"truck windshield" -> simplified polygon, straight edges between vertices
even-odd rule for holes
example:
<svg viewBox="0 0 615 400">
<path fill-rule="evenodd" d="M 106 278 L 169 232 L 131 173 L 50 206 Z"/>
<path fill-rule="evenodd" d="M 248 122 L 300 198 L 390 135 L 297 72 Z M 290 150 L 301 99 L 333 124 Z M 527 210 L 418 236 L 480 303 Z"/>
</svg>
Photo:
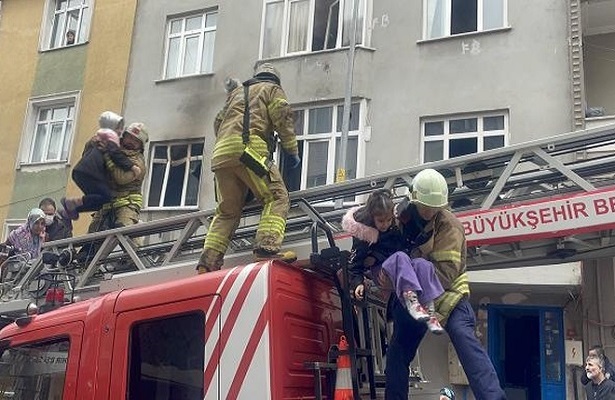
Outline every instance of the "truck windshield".
<svg viewBox="0 0 615 400">
<path fill-rule="evenodd" d="M 69 340 L 65 338 L 43 343 L 31 344 L 5 349 L 0 358 L 0 399 L 20 399 L 49 400 L 62 398 L 68 357 Z"/>
</svg>

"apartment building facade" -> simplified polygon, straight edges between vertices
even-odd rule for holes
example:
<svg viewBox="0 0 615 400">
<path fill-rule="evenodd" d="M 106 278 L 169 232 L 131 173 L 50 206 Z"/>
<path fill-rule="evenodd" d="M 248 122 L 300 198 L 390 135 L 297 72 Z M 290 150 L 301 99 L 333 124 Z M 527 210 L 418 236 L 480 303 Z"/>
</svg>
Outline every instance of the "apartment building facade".
<svg viewBox="0 0 615 400">
<path fill-rule="evenodd" d="M 611 121 L 615 111 L 612 104 L 615 81 L 609 77 L 609 46 L 613 49 L 613 27 L 606 15 L 613 15 L 614 1 L 445 0 L 393 1 L 357 0 L 357 26 L 346 172 L 349 179 L 506 146 Z M 287 185 L 294 191 L 334 183 L 341 139 L 343 105 L 347 87 L 347 64 L 353 17 L 350 0 L 268 0 L 249 2 L 187 0 L 183 2 L 143 0 L 138 3 L 124 112 L 129 120 L 143 120 L 150 128 L 152 141 L 148 159 L 151 171 L 147 182 L 145 219 L 156 219 L 192 210 L 215 207 L 213 180 L 208 163 L 214 141 L 212 120 L 224 102 L 223 82 L 226 77 L 249 79 L 256 62 L 271 62 L 282 74 L 282 84 L 296 112 L 296 126 L 302 163 L 299 171 L 286 171 L 280 158 Z M 593 293 L 579 303 L 580 283 L 605 284 L 613 275 L 612 260 L 608 259 L 506 272 L 473 274 L 473 298 L 485 347 L 506 349 L 493 356 L 510 398 L 573 398 L 578 366 L 566 365 L 564 343 L 567 338 L 612 346 L 613 342 L 593 321 L 609 321 L 608 311 L 593 308 Z M 414 364 L 426 380 L 412 393 L 417 398 L 430 398 L 445 382 L 464 383 L 446 338 L 427 337 Z M 489 322 L 501 328 L 501 341 L 489 344 L 486 338 Z M 607 288 L 602 288 L 600 299 L 612 301 Z M 595 280 L 598 269 L 607 280 Z M 466 385 L 457 388 L 470 396 Z"/>
<path fill-rule="evenodd" d="M 296 171 L 282 170 L 291 191 L 334 183 L 340 145 L 352 17 L 352 0 L 175 1 L 171 0 L 3 0 L 0 15 L 0 54 L 15 54 L 19 58 L 0 57 L 0 76 L 4 89 L 0 91 L 0 130 L 12 133 L 0 149 L 5 167 L 0 174 L 9 189 L 0 193 L 0 218 L 20 219 L 40 194 L 76 193 L 68 172 L 96 125 L 96 117 L 104 108 L 121 111 L 128 122 L 141 121 L 149 127 L 150 141 L 146 156 L 149 167 L 142 220 L 152 220 L 215 206 L 213 176 L 208 167 L 214 141 L 213 120 L 224 101 L 223 80 L 229 76 L 248 80 L 257 62 L 272 62 L 281 73 L 283 86 L 294 108 L 302 164 Z M 358 0 L 346 178 L 363 177 L 419 164 L 502 147 L 615 120 L 615 80 L 610 75 L 615 45 L 615 1 L 447 0 L 395 1 Z M 554 266 L 538 266 L 522 270 L 474 273 L 471 279 L 479 329 L 486 346 L 508 349 L 510 353 L 492 354 L 510 398 L 575 398 L 574 383 L 579 368 L 565 363 L 564 340 L 575 339 L 587 345 L 603 342 L 609 355 L 615 342 L 604 323 L 614 320 L 611 311 L 594 305 L 613 301 L 614 268 L 611 258 Z M 413 398 L 433 398 L 438 388 L 451 381 L 462 394 L 471 396 L 445 338 L 427 337 L 414 364 L 424 379 Z M 46 114 L 63 111 L 61 146 L 52 139 L 56 121 L 43 119 Z M 507 341 L 488 343 L 485 334 L 496 318 Z M 76 44 L 65 43 L 67 30 L 81 26 Z M 511 358 L 510 349 L 525 349 L 518 361 Z M 548 335 L 558 346 L 548 350 L 545 343 Z"/>
</svg>

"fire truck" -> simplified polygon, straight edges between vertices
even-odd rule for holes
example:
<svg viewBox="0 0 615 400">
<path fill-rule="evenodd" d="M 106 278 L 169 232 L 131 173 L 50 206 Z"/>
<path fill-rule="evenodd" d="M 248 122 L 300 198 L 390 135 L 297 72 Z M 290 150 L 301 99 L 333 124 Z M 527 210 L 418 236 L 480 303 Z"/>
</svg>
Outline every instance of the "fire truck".
<svg viewBox="0 0 615 400">
<path fill-rule="evenodd" d="M 6 260 L 0 284 L 0 314 L 4 327 L 0 332 L 0 398 L 31 399 L 289 399 L 330 398 L 335 373 L 336 345 L 342 333 L 348 337 L 354 397 L 375 399 L 382 383 L 386 334 L 381 328 L 385 304 L 375 295 L 362 302 L 353 300 L 345 286 L 350 238 L 339 228 L 342 215 L 375 188 L 386 187 L 403 197 L 421 166 L 292 193 L 285 246 L 296 250 L 300 262 L 290 265 L 275 261 L 253 263 L 250 252 L 260 210 L 257 205 L 247 207 L 242 224 L 234 238 L 223 270 L 198 276 L 194 269 L 213 210 L 202 211 L 44 244 L 44 252 L 71 255 L 62 262 Z M 448 178 L 451 204 L 467 234 L 469 270 L 495 269 L 615 256 L 613 232 L 615 225 L 615 152 L 615 124 L 427 164 Z"/>
</svg>

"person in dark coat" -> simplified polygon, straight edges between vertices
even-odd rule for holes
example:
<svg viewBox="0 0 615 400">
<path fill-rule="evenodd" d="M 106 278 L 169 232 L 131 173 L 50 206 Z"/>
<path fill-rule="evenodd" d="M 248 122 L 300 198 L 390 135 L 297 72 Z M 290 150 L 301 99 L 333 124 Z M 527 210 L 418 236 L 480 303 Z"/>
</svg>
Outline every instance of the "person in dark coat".
<svg viewBox="0 0 615 400">
<path fill-rule="evenodd" d="M 595 356 L 589 356 L 586 360 L 586 367 L 585 365 L 586 376 L 588 379 L 588 383 L 584 385 L 586 394 L 588 400 L 615 400 L 615 382 L 606 377 L 605 360 L 603 357 Z"/>
<path fill-rule="evenodd" d="M 100 128 L 95 136 L 87 142 L 81 158 L 72 171 L 72 179 L 82 191 L 84 196 L 69 198 L 62 198 L 61 203 L 70 219 L 77 220 L 80 212 L 98 211 L 104 204 L 110 202 L 113 196 L 104 156 L 106 153 L 115 165 L 125 171 L 132 171 L 135 177 L 140 175 L 142 171 L 139 166 L 132 162 L 122 151 L 119 145 L 120 141 L 120 135 L 124 128 L 124 120 L 121 116 L 109 111 L 105 111 L 101 115 L 99 122 Z"/>
<path fill-rule="evenodd" d="M 604 364 L 605 374 L 606 378 L 615 381 L 615 368 L 606 355 L 602 346 L 598 345 L 594 345 L 589 349 L 588 353 L 588 357 L 598 357 L 604 359 Z M 580 379 L 583 386 L 587 385 L 590 380 L 585 373 L 585 375 L 582 375 Z"/>
<path fill-rule="evenodd" d="M 58 210 L 55 201 L 50 198 L 44 198 L 39 203 L 39 207 L 45 214 L 45 223 L 46 227 L 45 236 L 45 242 L 46 242 L 64 239 L 72 237 L 72 230 L 73 228 L 71 219 L 66 214 L 64 210 Z"/>
</svg>

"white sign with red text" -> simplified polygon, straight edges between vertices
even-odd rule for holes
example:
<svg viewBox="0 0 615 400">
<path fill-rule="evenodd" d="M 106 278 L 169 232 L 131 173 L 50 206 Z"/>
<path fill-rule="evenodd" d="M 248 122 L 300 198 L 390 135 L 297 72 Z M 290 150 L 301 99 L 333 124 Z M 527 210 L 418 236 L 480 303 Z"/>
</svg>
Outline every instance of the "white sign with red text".
<svg viewBox="0 0 615 400">
<path fill-rule="evenodd" d="M 567 196 L 554 197 L 547 200 L 520 205 L 513 205 L 494 209 L 456 214 L 464 228 L 468 244 L 472 246 L 565 236 L 606 229 L 615 228 L 615 187 L 591 192 L 585 192 Z"/>
</svg>

